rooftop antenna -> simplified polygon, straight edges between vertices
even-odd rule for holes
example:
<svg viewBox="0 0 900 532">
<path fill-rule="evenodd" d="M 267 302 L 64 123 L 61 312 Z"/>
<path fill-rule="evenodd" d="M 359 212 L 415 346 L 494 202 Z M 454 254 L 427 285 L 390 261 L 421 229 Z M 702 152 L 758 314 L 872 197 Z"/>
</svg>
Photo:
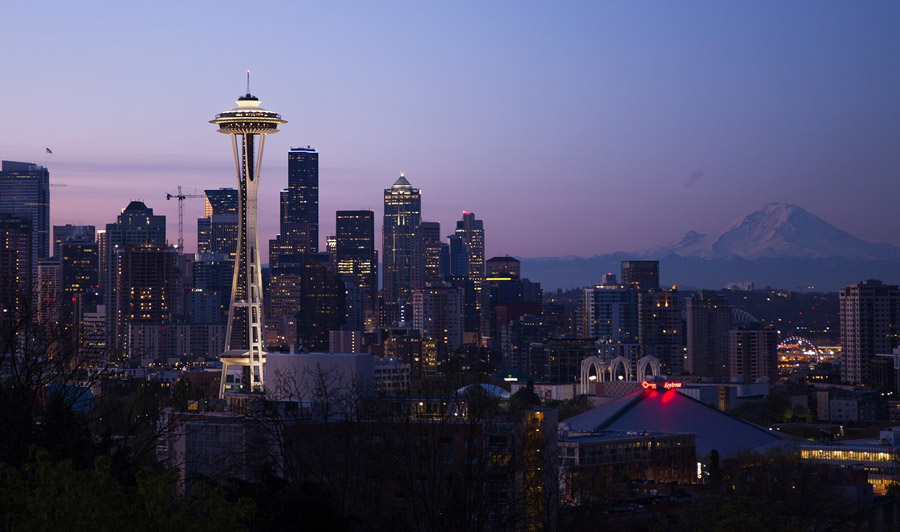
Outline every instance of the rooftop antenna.
<svg viewBox="0 0 900 532">
<path fill-rule="evenodd" d="M 250 71 L 248 68 L 247 73 L 247 90 L 246 94 L 250 95 Z"/>
</svg>

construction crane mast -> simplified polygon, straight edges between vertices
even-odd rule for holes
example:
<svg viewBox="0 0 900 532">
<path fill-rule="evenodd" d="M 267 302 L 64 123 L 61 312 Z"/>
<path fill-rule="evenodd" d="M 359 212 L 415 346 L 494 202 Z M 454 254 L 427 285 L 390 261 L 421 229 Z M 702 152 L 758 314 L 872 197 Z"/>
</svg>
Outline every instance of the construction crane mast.
<svg viewBox="0 0 900 532">
<path fill-rule="evenodd" d="M 182 191 L 182 186 L 178 186 L 177 194 L 166 193 L 166 200 L 178 199 L 178 248 L 181 253 L 183 250 L 184 244 L 183 205 L 183 200 L 191 198 L 204 198 L 204 194 L 184 194 Z"/>
</svg>

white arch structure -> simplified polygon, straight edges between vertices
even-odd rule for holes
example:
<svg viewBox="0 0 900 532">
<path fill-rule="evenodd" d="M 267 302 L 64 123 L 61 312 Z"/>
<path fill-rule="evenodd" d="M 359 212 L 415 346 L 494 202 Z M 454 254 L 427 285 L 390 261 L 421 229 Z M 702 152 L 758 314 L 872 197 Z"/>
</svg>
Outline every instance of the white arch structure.
<svg viewBox="0 0 900 532">
<path fill-rule="evenodd" d="M 652 376 L 659 376 L 661 372 L 659 361 L 655 357 L 649 356 L 641 357 L 637 362 L 637 373 L 636 380 L 641 381 L 646 380 L 647 377 Z"/>
<path fill-rule="evenodd" d="M 581 365 L 580 394 L 587 394 L 593 393 L 589 388 L 592 382 L 600 382 L 615 381 L 616 371 L 624 370 L 625 380 L 629 380 L 635 375 L 637 381 L 641 381 L 650 376 L 657 376 L 661 373 L 659 362 L 655 357 L 649 356 L 642 357 L 637 363 L 637 376 L 633 373 L 630 361 L 625 356 L 618 356 L 608 363 L 598 356 L 594 355 L 584 358 Z M 592 369 L 594 374 L 594 379 L 590 379 Z"/>
</svg>

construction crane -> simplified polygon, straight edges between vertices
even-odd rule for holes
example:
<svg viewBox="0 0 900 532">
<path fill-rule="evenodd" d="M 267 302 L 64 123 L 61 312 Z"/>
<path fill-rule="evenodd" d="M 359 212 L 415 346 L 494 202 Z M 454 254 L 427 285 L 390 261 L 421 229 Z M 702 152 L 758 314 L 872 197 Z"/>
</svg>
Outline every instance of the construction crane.
<svg viewBox="0 0 900 532">
<path fill-rule="evenodd" d="M 202 194 L 184 194 L 182 191 L 182 186 L 178 186 L 177 194 L 166 193 L 166 200 L 178 199 L 178 228 L 179 232 L 178 241 L 178 246 L 179 252 L 183 251 L 184 243 L 183 232 L 184 228 L 183 223 L 183 200 L 191 198 L 203 198 L 206 196 Z"/>
</svg>

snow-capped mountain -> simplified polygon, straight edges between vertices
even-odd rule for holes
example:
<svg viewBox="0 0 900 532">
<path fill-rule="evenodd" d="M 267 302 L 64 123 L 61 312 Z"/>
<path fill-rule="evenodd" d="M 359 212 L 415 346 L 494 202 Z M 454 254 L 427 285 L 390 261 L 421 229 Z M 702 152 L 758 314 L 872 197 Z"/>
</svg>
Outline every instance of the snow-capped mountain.
<svg viewBox="0 0 900 532">
<path fill-rule="evenodd" d="M 900 248 L 892 245 L 871 243 L 857 238 L 837 228 L 798 206 L 777 202 L 768 204 L 736 221 L 719 233 L 712 235 L 702 235 L 690 230 L 679 242 L 650 251 L 646 255 L 662 256 L 673 254 L 683 257 L 697 257 L 705 259 L 720 259 L 737 257 L 749 260 L 775 258 L 819 259 L 824 258 L 842 258 L 854 260 L 877 260 L 900 261 Z"/>
</svg>

